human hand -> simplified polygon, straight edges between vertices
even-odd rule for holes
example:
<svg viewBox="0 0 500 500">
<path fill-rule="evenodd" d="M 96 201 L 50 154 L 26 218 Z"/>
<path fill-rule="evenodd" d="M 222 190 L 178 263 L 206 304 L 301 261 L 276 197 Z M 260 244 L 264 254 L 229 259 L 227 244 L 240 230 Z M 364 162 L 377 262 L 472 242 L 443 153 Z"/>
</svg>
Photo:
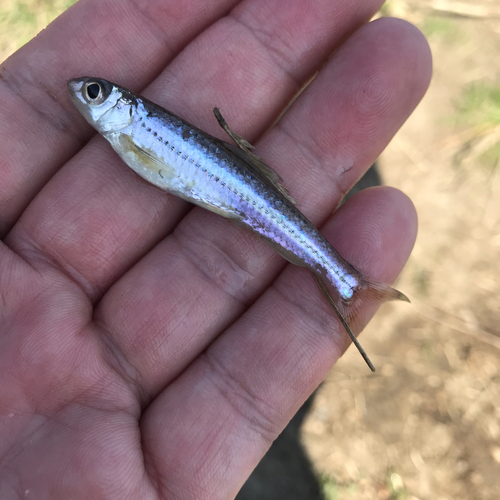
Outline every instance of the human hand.
<svg viewBox="0 0 500 500">
<path fill-rule="evenodd" d="M 0 77 L 2 149 L 0 157 L 0 313 L 2 329 L 0 349 L 0 499 L 226 499 L 234 496 L 271 443 L 349 344 L 343 329 L 306 271 L 288 265 L 252 234 L 211 213 L 194 207 L 145 183 L 123 164 L 105 141 L 94 133 L 71 103 L 66 90 L 66 80 L 87 74 L 109 79 L 143 94 L 212 134 L 224 138 L 211 110 L 219 105 L 232 128 L 251 142 L 263 135 L 304 82 L 321 67 L 320 73 L 276 127 L 256 142 L 258 154 L 280 173 L 300 208 L 322 231 L 343 257 L 368 276 L 388 282 L 396 277 L 410 253 L 417 228 L 412 202 L 395 189 L 379 188 L 360 193 L 331 216 L 332 209 L 383 149 L 423 95 L 430 77 L 430 55 L 422 36 L 405 22 L 387 19 L 364 25 L 380 6 L 381 1 L 202 1 L 182 2 L 153 0 L 146 2 L 82 0 L 3 64 Z M 361 322 L 367 323 L 376 306 L 368 303 Z"/>
</svg>

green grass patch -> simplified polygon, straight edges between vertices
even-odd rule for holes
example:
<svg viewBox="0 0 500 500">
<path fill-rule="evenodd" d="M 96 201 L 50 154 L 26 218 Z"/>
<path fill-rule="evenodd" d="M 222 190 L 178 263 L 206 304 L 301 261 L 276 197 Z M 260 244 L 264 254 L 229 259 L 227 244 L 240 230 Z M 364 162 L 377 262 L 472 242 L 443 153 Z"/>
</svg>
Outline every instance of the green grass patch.
<svg viewBox="0 0 500 500">
<path fill-rule="evenodd" d="M 389 495 L 389 500 L 405 500 L 408 498 L 408 494 L 403 484 L 401 477 L 393 472 L 389 474 L 386 482 L 387 488 L 389 491 L 390 497 Z"/>
<path fill-rule="evenodd" d="M 447 43 L 452 43 L 460 41 L 463 39 L 463 34 L 460 30 L 458 25 L 452 20 L 442 16 L 429 16 L 419 26 L 424 35 L 430 39 L 434 39 L 438 38 L 441 39 Z"/>
<path fill-rule="evenodd" d="M 2 61 L 35 36 L 59 15 L 76 2 L 78 0 L 3 0 L 0 4 L 0 56 Z"/>
<path fill-rule="evenodd" d="M 415 289 L 416 294 L 421 298 L 429 297 L 429 292 L 430 290 L 432 273 L 429 270 L 419 266 L 418 267 L 414 265 L 411 273 L 412 277 L 412 283 Z"/>
<path fill-rule="evenodd" d="M 481 164 L 487 166 L 492 172 L 494 168 L 495 169 L 500 162 L 500 141 L 485 151 L 479 156 L 479 160 Z"/>
<path fill-rule="evenodd" d="M 347 484 L 341 485 L 332 477 L 325 474 L 321 474 L 319 478 L 325 500 L 338 500 L 347 498 L 350 496 L 355 494 L 358 490 L 358 486 L 354 483 Z"/>
<path fill-rule="evenodd" d="M 476 159 L 478 163 L 488 168 L 496 168 L 500 160 L 500 85 L 484 82 L 475 82 L 465 88 L 457 104 L 456 124 L 461 128 L 472 131 L 473 135 L 464 145 L 458 158 L 469 156 Z"/>
<path fill-rule="evenodd" d="M 434 365 L 436 362 L 436 340 L 432 338 L 423 338 L 420 347 L 420 355 L 423 360 L 428 363 Z"/>
<path fill-rule="evenodd" d="M 386 0 L 385 2 L 380 9 L 380 14 L 385 17 L 390 17 L 394 15 L 394 12 L 395 0 Z"/>
<path fill-rule="evenodd" d="M 323 493 L 326 500 L 339 500 L 339 486 L 335 480 L 329 476 L 323 475 L 320 479 L 321 484 Z"/>
<path fill-rule="evenodd" d="M 486 127 L 500 124 L 500 86 L 482 82 L 477 82 L 466 87 L 457 105 L 458 116 L 459 122 L 473 127 L 482 126 Z"/>
</svg>

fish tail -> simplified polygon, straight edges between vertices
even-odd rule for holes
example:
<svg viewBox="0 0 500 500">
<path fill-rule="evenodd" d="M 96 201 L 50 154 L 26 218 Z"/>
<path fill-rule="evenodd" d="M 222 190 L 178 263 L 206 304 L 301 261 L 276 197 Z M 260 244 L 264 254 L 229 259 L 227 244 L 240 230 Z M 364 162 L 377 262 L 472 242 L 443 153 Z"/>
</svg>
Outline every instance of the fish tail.
<svg viewBox="0 0 500 500">
<path fill-rule="evenodd" d="M 365 297 L 382 302 L 394 300 L 399 300 L 407 302 L 410 302 L 409 298 L 401 292 L 386 284 L 372 279 L 363 277 L 360 285 L 359 292 L 363 293 Z"/>
<path fill-rule="evenodd" d="M 327 286 L 321 278 L 314 273 L 312 273 L 315 280 L 319 288 L 332 307 L 355 346 L 360 353 L 372 372 L 375 372 L 375 367 L 352 331 L 351 326 L 355 326 L 359 311 L 365 299 L 383 302 L 393 300 L 400 300 L 410 302 L 408 298 L 404 294 L 384 283 L 364 277 L 360 278 L 360 284 L 352 299 L 347 303 L 342 300 L 335 301 L 332 296 Z"/>
</svg>

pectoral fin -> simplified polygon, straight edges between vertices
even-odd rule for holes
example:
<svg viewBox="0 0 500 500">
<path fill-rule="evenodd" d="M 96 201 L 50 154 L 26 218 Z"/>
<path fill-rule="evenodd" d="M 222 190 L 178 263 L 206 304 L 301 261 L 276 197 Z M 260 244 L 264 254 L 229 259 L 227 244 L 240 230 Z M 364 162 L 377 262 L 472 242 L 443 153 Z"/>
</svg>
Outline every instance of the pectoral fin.
<svg viewBox="0 0 500 500">
<path fill-rule="evenodd" d="M 119 140 L 121 151 L 118 151 L 120 155 L 133 155 L 138 163 L 139 161 L 142 166 L 154 172 L 158 173 L 159 176 L 163 178 L 174 173 L 173 169 L 169 165 L 159 158 L 153 153 L 139 146 L 126 134 L 122 134 L 119 138 Z"/>
</svg>

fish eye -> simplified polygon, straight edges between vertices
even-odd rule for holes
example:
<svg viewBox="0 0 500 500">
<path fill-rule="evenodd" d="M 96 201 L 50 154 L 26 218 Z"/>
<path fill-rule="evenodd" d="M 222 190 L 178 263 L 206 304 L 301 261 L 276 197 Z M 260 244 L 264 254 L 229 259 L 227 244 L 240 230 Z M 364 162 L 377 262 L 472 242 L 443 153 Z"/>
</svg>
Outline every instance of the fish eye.
<svg viewBox="0 0 500 500">
<path fill-rule="evenodd" d="M 93 82 L 93 83 L 88 84 L 86 88 L 87 94 L 90 100 L 94 100 L 99 97 L 101 90 L 101 86 L 97 83 Z"/>
<path fill-rule="evenodd" d="M 85 100 L 91 104 L 99 104 L 103 101 L 102 96 L 102 88 L 100 84 L 94 81 L 91 81 L 86 84 L 84 88 L 84 94 Z"/>
<path fill-rule="evenodd" d="M 108 97 L 111 91 L 112 87 L 104 81 L 89 80 L 84 86 L 82 91 L 82 95 L 85 100 L 91 105 L 99 105 L 103 103 Z"/>
</svg>

